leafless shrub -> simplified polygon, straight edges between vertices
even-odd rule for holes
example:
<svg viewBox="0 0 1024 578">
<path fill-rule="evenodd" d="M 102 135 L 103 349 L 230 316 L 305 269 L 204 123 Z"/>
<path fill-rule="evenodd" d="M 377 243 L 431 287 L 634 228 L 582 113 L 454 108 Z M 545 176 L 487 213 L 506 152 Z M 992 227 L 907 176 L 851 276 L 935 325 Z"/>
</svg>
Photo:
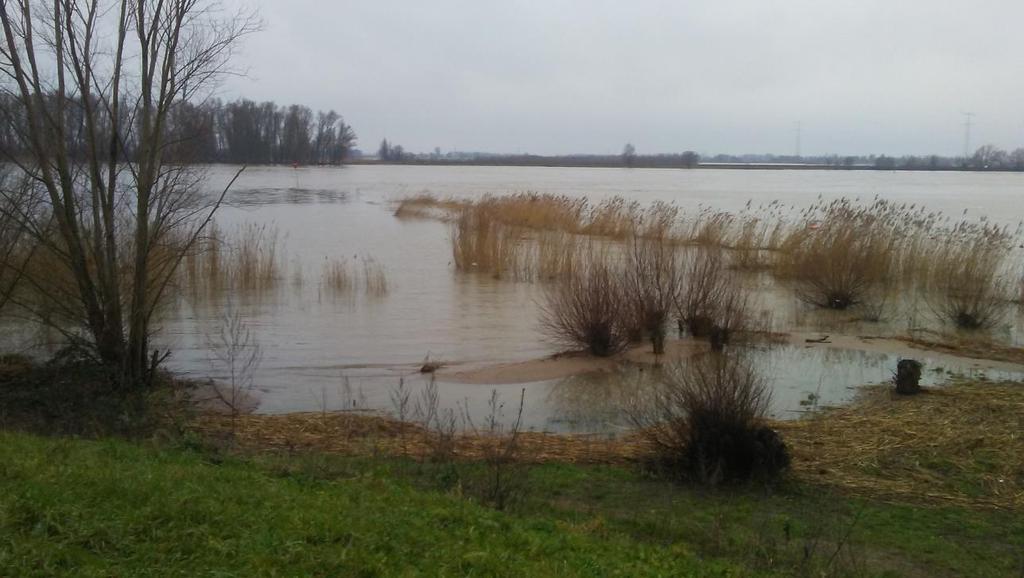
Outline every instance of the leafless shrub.
<svg viewBox="0 0 1024 578">
<path fill-rule="evenodd" d="M 699 247 L 689 251 L 684 268 L 682 286 L 675 304 L 680 327 L 685 326 L 692 336 L 699 338 L 708 337 L 713 327 L 718 308 L 717 302 L 725 286 L 726 266 L 721 250 L 716 248 Z"/>
<path fill-rule="evenodd" d="M 662 464 L 675 474 L 688 475 L 703 483 L 714 485 L 720 482 L 774 476 L 788 465 L 789 458 L 781 438 L 763 423 L 772 397 L 764 378 L 759 375 L 748 360 L 740 356 L 712 353 L 674 363 L 666 370 L 663 381 L 648 389 L 638 391 L 637 397 L 629 405 L 627 412 L 634 426 L 659 449 Z"/>
<path fill-rule="evenodd" d="M 438 387 L 435 377 L 431 376 L 429 380 L 421 391 L 414 404 L 413 414 L 420 423 L 426 436 L 426 440 L 430 447 L 430 459 L 436 463 L 445 464 L 453 464 L 455 457 L 455 444 L 458 427 L 455 411 L 451 408 L 441 408 Z M 447 472 L 448 478 L 458 477 L 458 471 L 452 470 Z M 449 484 L 454 480 L 448 479 Z"/>
<path fill-rule="evenodd" d="M 697 247 L 690 250 L 683 268 L 682 283 L 675 306 L 681 333 L 684 326 L 694 338 L 710 338 L 715 349 L 720 349 L 738 334 L 752 328 L 751 298 L 739 274 L 727 268 L 723 250 L 715 247 Z"/>
<path fill-rule="evenodd" d="M 399 433 L 403 456 L 408 456 L 407 433 L 407 428 L 411 414 L 411 391 L 405 382 L 404 378 L 400 378 L 398 384 L 389 390 L 389 397 L 394 415 L 399 423 Z"/>
<path fill-rule="evenodd" d="M 498 510 L 505 510 L 524 493 L 528 468 L 518 459 L 519 447 L 519 438 L 521 431 L 525 397 L 525 388 L 521 392 L 516 416 L 510 425 L 504 425 L 504 407 L 497 390 L 493 390 L 488 403 L 489 411 L 482 429 L 478 428 L 466 410 L 465 421 L 474 435 L 485 440 L 483 451 L 485 470 L 485 475 L 477 490 L 482 500 Z"/>
<path fill-rule="evenodd" d="M 219 331 L 215 334 L 206 336 L 207 346 L 214 362 L 226 372 L 226 378 L 222 381 L 211 380 L 210 388 L 215 398 L 232 417 L 232 431 L 234 431 L 237 419 L 240 414 L 250 410 L 253 403 L 252 393 L 255 374 L 262 360 L 262 350 L 257 338 L 247 326 L 238 310 L 229 305 L 221 320 Z"/>
<path fill-rule="evenodd" d="M 677 246 L 666 234 L 662 228 L 667 224 L 663 222 L 648 226 L 648 236 L 633 235 L 627 256 L 626 271 L 626 296 L 633 310 L 633 318 L 644 335 L 651 340 L 654 353 L 659 355 L 665 352 L 666 327 L 680 294 L 681 272 Z"/>
<path fill-rule="evenodd" d="M 570 347 L 584 347 L 594 356 L 606 357 L 622 351 L 629 344 L 629 328 L 624 313 L 628 306 L 622 282 L 621 268 L 616 266 L 609 252 L 591 248 L 581 263 L 570 273 L 561 277 L 546 289 L 544 302 L 541 307 L 541 326 L 546 335 L 555 342 Z"/>
</svg>

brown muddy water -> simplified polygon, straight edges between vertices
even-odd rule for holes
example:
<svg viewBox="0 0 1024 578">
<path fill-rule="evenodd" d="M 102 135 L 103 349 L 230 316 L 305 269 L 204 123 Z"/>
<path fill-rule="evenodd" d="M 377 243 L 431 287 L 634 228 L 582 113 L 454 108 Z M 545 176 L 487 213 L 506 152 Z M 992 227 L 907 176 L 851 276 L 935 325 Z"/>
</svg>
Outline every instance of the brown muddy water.
<svg viewBox="0 0 1024 578">
<path fill-rule="evenodd" d="M 448 225 L 435 220 L 394 218 L 394 201 L 413 194 L 464 197 L 532 191 L 602 199 L 616 194 L 643 202 L 670 201 L 689 211 L 704 206 L 730 211 L 775 200 L 798 207 L 841 196 L 869 200 L 876 195 L 896 202 L 915 203 L 957 217 L 964 213 L 1014 225 L 1024 217 L 1024 174 L 934 172 L 697 170 L 470 167 L 356 166 L 340 168 L 250 167 L 237 182 L 217 220 L 223 231 L 248 222 L 276 226 L 288 268 L 274 289 L 194 298 L 180 294 L 160 323 L 161 346 L 174 350 L 168 367 L 189 376 L 223 378 L 226 368 L 212 360 L 208 337 L 217 333 L 226 307 L 238 311 L 264 352 L 252 379 L 261 412 L 320 411 L 354 406 L 390 410 L 389 392 L 402 380 L 415 394 L 426 378 L 417 372 L 424 358 L 467 367 L 545 357 L 559 349 L 543 339 L 538 327 L 539 284 L 495 280 L 485 275 L 456 273 L 452 265 Z M 624 425 L 620 410 L 623 393 L 640 381 L 652 379 L 652 371 L 626 368 L 619 372 L 524 384 L 464 384 L 439 381 L 441 405 L 482 416 L 492 390 L 498 390 L 509 418 L 525 388 L 524 423 L 534 431 L 613 432 Z M 774 415 L 791 418 L 813 406 L 840 403 L 852 397 L 857 386 L 889 379 L 899 357 L 894 354 L 777 346 L 752 352 L 774 384 Z M 356 291 L 342 296 L 325 288 L 321 275 L 326 260 L 371 258 L 385 268 L 389 290 L 381 296 Z M 769 287 L 763 291 L 763 306 L 771 311 L 775 328 L 835 331 L 837 320 L 808 311 L 787 291 Z M 923 355 L 928 383 L 939 383 L 951 372 L 984 372 L 968 362 L 934 361 Z M 888 326 L 842 326 L 842 332 L 853 334 L 894 334 L 909 323 L 899 319 Z M 233 167 L 210 167 L 209 188 L 218 191 L 231 178 Z M 1021 318 L 1016 314 L 997 332 L 1007 342 L 1019 342 Z M 1004 369 L 986 372 L 991 378 L 1024 376 Z"/>
</svg>

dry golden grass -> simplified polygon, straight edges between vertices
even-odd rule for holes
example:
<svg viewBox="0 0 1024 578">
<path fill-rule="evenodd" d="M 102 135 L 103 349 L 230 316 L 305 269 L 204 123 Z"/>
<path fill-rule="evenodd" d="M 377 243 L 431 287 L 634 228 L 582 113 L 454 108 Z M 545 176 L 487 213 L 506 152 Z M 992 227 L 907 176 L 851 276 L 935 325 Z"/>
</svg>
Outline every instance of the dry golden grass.
<svg viewBox="0 0 1024 578">
<path fill-rule="evenodd" d="M 276 226 L 248 223 L 240 226 L 230 234 L 226 234 L 215 224 L 211 225 L 206 232 L 197 242 L 193 250 L 186 255 L 179 270 L 182 284 L 194 293 L 225 290 L 258 291 L 275 288 L 284 277 L 285 267 L 282 256 L 280 236 Z"/>
<path fill-rule="evenodd" d="M 966 382 L 914 396 L 897 396 L 888 385 L 870 388 L 854 403 L 845 407 L 827 410 L 802 421 L 776 423 L 794 455 L 793 469 L 801 479 L 837 487 L 848 492 L 867 496 L 1018 509 L 1024 508 L 1024 414 L 1024 386 L 1016 383 L 994 384 Z"/>
<path fill-rule="evenodd" d="M 322 412 L 278 415 L 247 415 L 238 417 L 233 430 L 229 416 L 214 414 L 202 414 L 195 427 L 203 434 L 218 437 L 232 436 L 243 448 L 297 451 L 319 451 L 352 455 L 407 455 L 421 459 L 430 459 L 436 451 L 435 433 L 415 423 L 403 423 L 393 418 L 368 413 L 346 412 Z M 635 437 L 608 441 L 607 436 L 562 435 L 528 432 L 520 432 L 517 439 L 519 460 L 538 463 L 549 462 L 590 463 L 620 463 L 635 460 L 648 453 L 646 441 Z M 495 442 L 490 434 L 456 434 L 453 445 L 454 457 L 467 460 L 482 460 Z"/>
<path fill-rule="evenodd" d="M 466 202 L 450 198 L 441 199 L 429 193 L 421 193 L 421 194 L 404 198 L 398 202 L 393 215 L 400 218 L 444 218 L 452 212 L 456 212 L 465 206 Z"/>
</svg>

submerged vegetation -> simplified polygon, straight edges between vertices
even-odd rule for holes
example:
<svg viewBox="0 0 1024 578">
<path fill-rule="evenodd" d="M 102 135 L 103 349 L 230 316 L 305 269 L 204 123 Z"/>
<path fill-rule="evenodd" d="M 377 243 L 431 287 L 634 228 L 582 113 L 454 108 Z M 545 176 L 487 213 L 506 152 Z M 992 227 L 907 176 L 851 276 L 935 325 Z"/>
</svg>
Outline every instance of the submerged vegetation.
<svg viewBox="0 0 1024 578">
<path fill-rule="evenodd" d="M 1021 231 L 963 219 L 958 222 L 918 206 L 893 203 L 877 198 L 869 203 L 843 198 L 798 210 L 773 202 L 732 214 L 704 208 L 687 215 L 674 205 L 659 202 L 645 207 L 617 196 L 593 204 L 585 199 L 533 193 L 485 197 L 473 201 L 419 196 L 400 202 L 396 214 L 415 214 L 450 220 L 454 262 L 457 271 L 487 273 L 499 278 L 521 281 L 539 280 L 567 286 L 547 292 L 550 298 L 582 290 L 580 264 L 599 255 L 628 287 L 617 290 L 630 305 L 622 309 L 620 324 L 631 327 L 631 338 L 650 337 L 657 352 L 664 325 L 670 320 L 664 306 L 669 300 L 681 327 L 697 337 L 728 336 L 748 327 L 756 312 L 744 277 L 764 273 L 809 306 L 834 310 L 853 310 L 862 320 L 877 321 L 893 314 L 891 305 L 898 301 L 926 303 L 938 321 L 962 331 L 995 328 L 1004 318 L 1021 265 L 1015 249 Z M 549 316 L 556 300 L 550 299 L 544 314 Z"/>
</svg>

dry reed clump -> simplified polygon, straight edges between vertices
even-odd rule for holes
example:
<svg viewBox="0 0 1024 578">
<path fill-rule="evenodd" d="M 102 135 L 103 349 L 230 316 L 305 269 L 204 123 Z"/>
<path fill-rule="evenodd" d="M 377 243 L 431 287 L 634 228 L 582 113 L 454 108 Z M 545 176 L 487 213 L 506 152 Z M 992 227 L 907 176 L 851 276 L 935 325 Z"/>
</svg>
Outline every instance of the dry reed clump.
<svg viewBox="0 0 1024 578">
<path fill-rule="evenodd" d="M 382 297 L 388 293 L 390 286 L 385 267 L 372 257 L 363 256 L 356 260 L 351 260 L 344 258 L 325 259 L 322 270 L 322 286 L 336 294 L 353 294 L 360 290 L 364 294 L 371 297 Z"/>
<path fill-rule="evenodd" d="M 665 372 L 663 382 L 645 390 L 639 390 L 626 412 L 639 432 L 657 449 L 661 464 L 674 475 L 693 478 L 702 483 L 713 485 L 723 482 L 775 477 L 789 465 L 789 455 L 785 445 L 776 432 L 765 425 L 765 417 L 770 404 L 771 394 L 766 381 L 745 357 L 710 353 L 673 363 Z"/>
<path fill-rule="evenodd" d="M 605 251 L 591 248 L 569 274 L 562 276 L 546 289 L 544 302 L 541 307 L 541 325 L 544 332 L 552 341 L 568 347 L 584 348 L 595 356 L 606 357 L 622 351 L 630 342 L 630 319 L 623 314 L 628 308 L 629 301 L 623 281 L 623 268 Z"/>
<path fill-rule="evenodd" d="M 194 292 L 223 290 L 227 289 L 249 291 L 257 291 L 274 288 L 284 276 L 284 266 L 282 262 L 280 235 L 276 227 L 263 224 L 248 223 L 238 227 L 231 235 L 226 235 L 214 222 L 186 256 L 180 268 L 183 284 Z"/>
<path fill-rule="evenodd" d="M 435 218 L 446 219 L 452 213 L 464 208 L 468 202 L 450 198 L 441 199 L 430 193 L 421 193 L 421 194 L 404 198 L 399 201 L 393 214 L 399 218 Z"/>
<path fill-rule="evenodd" d="M 913 217 L 900 207 L 879 199 L 869 206 L 860 206 L 846 198 L 816 205 L 805 211 L 805 225 L 790 232 L 782 242 L 779 273 L 794 282 L 798 297 L 805 302 L 824 308 L 842 310 L 865 303 L 869 298 L 879 295 L 878 288 L 896 280 L 900 256 L 900 241 L 907 228 L 914 228 Z"/>
<path fill-rule="evenodd" d="M 323 285 L 330 290 L 339 294 L 352 292 L 355 288 L 355 274 L 351 269 L 350 262 L 346 259 L 343 258 L 339 259 L 325 259 L 322 274 Z"/>
<path fill-rule="evenodd" d="M 389 284 L 385 268 L 381 264 L 371 257 L 363 257 L 362 260 L 363 281 L 365 293 L 370 296 L 375 297 L 380 297 L 386 295 L 389 290 Z"/>
<path fill-rule="evenodd" d="M 935 244 L 929 257 L 925 276 L 926 302 L 940 318 L 955 325 L 959 329 L 972 330 L 992 328 L 1004 318 L 1012 299 L 1013 285 L 1009 271 L 1014 236 L 1005 229 L 987 224 L 960 223 L 956 228 Z"/>
<path fill-rule="evenodd" d="M 524 270 L 520 263 L 521 246 L 519 235 L 516 230 L 502 225 L 490 211 L 467 208 L 460 211 L 452 226 L 453 259 L 457 270 L 487 272 L 500 279 L 520 279 Z"/>
</svg>

